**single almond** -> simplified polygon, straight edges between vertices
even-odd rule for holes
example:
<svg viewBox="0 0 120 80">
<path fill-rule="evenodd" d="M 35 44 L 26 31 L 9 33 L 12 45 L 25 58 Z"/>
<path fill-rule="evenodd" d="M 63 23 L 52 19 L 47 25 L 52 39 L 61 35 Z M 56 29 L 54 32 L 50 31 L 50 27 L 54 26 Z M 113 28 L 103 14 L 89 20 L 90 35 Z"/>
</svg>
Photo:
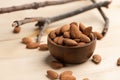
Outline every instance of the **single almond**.
<svg viewBox="0 0 120 80">
<path fill-rule="evenodd" d="M 99 64 L 101 61 L 102 60 L 100 55 L 96 54 L 92 56 L 92 61 L 97 64 Z"/>
<path fill-rule="evenodd" d="M 40 49 L 38 50 L 48 50 L 48 45 L 46 44 L 41 44 L 39 45 Z"/>
<path fill-rule="evenodd" d="M 83 42 L 87 42 L 87 43 L 91 41 L 89 37 L 84 34 L 80 34 L 80 40 Z"/>
<path fill-rule="evenodd" d="M 57 44 L 58 42 L 59 37 L 55 37 L 53 41 Z"/>
<path fill-rule="evenodd" d="M 50 64 L 53 69 L 59 69 L 65 66 L 60 62 L 56 61 L 52 61 L 51 64 Z"/>
<path fill-rule="evenodd" d="M 52 70 L 47 70 L 47 76 L 51 79 L 57 79 L 58 77 L 58 73 Z"/>
<path fill-rule="evenodd" d="M 97 38 L 97 40 L 101 40 L 103 37 L 103 35 L 101 33 L 97 32 L 93 32 L 93 33 Z"/>
<path fill-rule="evenodd" d="M 87 27 L 83 30 L 83 34 L 87 35 L 88 37 L 92 31 L 92 27 L 90 26 L 88 27 Z"/>
<path fill-rule="evenodd" d="M 82 33 L 86 27 L 83 23 L 80 23 L 79 25 L 79 29 Z"/>
<path fill-rule="evenodd" d="M 118 66 L 120 66 L 120 58 L 118 58 L 117 63 Z"/>
<path fill-rule="evenodd" d="M 52 31 L 51 31 L 49 35 L 51 39 L 54 39 L 56 37 L 55 30 L 54 30 Z"/>
<path fill-rule="evenodd" d="M 77 44 L 79 45 L 77 46 L 82 47 L 86 45 L 86 43 L 85 42 L 81 42 Z"/>
<path fill-rule="evenodd" d="M 64 45 L 71 46 L 76 46 L 77 44 L 77 42 L 71 39 L 66 38 L 65 40 L 64 38 L 63 42 L 66 44 Z"/>
<path fill-rule="evenodd" d="M 27 44 L 32 42 L 32 39 L 29 37 L 25 37 L 22 39 L 22 43 Z"/>
<path fill-rule="evenodd" d="M 71 71 L 65 71 L 60 74 L 60 80 L 63 76 L 68 75 L 72 75 L 74 73 Z"/>
<path fill-rule="evenodd" d="M 80 33 L 79 27 L 74 24 L 71 24 L 70 27 L 70 34 L 71 38 L 76 39 L 80 38 L 81 31 Z"/>
<path fill-rule="evenodd" d="M 64 32 L 63 37 L 66 38 L 70 38 L 70 32 L 66 31 L 68 32 Z"/>
<path fill-rule="evenodd" d="M 89 80 L 89 78 L 85 78 L 82 80 Z"/>
<path fill-rule="evenodd" d="M 71 75 L 65 75 L 63 76 L 62 76 L 60 80 L 76 80 L 76 77 L 75 77 Z"/>
<path fill-rule="evenodd" d="M 78 26 L 77 22 L 73 22 L 69 24 L 71 25 L 76 24 L 74 25 Z"/>
<path fill-rule="evenodd" d="M 55 31 L 56 35 L 60 35 L 61 33 L 61 26 L 59 29 L 58 27 Z"/>
<path fill-rule="evenodd" d="M 31 49 L 35 49 L 39 47 L 39 43 L 36 43 L 33 42 L 26 44 L 26 48 Z"/>
<path fill-rule="evenodd" d="M 21 31 L 21 27 L 15 27 L 13 31 L 13 33 L 19 33 Z"/>
<path fill-rule="evenodd" d="M 63 33 L 67 31 L 69 31 L 70 27 L 70 25 L 65 25 L 61 27 L 61 33 Z"/>
<path fill-rule="evenodd" d="M 63 36 L 60 36 L 58 39 L 57 44 L 62 45 L 63 43 L 63 38 L 64 40 Z"/>
</svg>

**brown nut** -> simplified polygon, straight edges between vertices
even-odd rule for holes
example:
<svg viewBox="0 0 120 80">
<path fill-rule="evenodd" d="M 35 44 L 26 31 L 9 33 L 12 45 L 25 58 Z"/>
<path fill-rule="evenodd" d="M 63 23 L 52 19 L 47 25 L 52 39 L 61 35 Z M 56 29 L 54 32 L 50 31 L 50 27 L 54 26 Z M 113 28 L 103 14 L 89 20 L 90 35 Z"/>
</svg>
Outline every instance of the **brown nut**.
<svg viewBox="0 0 120 80">
<path fill-rule="evenodd" d="M 65 25 L 61 27 L 61 33 L 63 33 L 67 31 L 69 31 L 70 27 L 70 25 Z"/>
<path fill-rule="evenodd" d="M 78 46 L 82 47 L 86 45 L 86 43 L 84 42 L 80 42 L 79 41 Z"/>
<path fill-rule="evenodd" d="M 21 31 L 21 27 L 15 27 L 13 31 L 13 33 L 19 33 Z"/>
<path fill-rule="evenodd" d="M 64 32 L 63 37 L 66 38 L 70 38 L 70 32 L 66 31 L 68 32 Z"/>
<path fill-rule="evenodd" d="M 57 79 L 58 77 L 58 73 L 52 70 L 47 70 L 47 76 L 51 79 Z"/>
<path fill-rule="evenodd" d="M 76 77 L 75 77 L 71 75 L 65 75 L 63 76 L 62 76 L 60 80 L 76 80 Z"/>
<path fill-rule="evenodd" d="M 97 40 L 101 40 L 103 37 L 103 35 L 101 33 L 97 32 L 93 32 L 93 33 L 97 38 Z"/>
<path fill-rule="evenodd" d="M 87 27 L 83 30 L 83 34 L 87 35 L 88 37 L 92 31 L 92 27 L 90 26 L 88 27 Z"/>
<path fill-rule="evenodd" d="M 60 74 L 60 80 L 63 76 L 68 75 L 72 75 L 74 73 L 71 71 L 65 71 Z"/>
<path fill-rule="evenodd" d="M 87 43 L 91 41 L 89 37 L 84 34 L 80 34 L 80 40 L 83 42 L 87 42 Z"/>
<path fill-rule="evenodd" d="M 59 69 L 65 66 L 60 62 L 56 61 L 52 61 L 51 64 L 50 64 L 53 69 Z"/>
<path fill-rule="evenodd" d="M 51 39 L 54 39 L 56 37 L 55 30 L 51 31 L 49 36 L 50 36 Z"/>
<path fill-rule="evenodd" d="M 120 66 L 120 58 L 118 58 L 117 63 L 118 66 Z"/>
<path fill-rule="evenodd" d="M 80 41 L 80 39 L 74 39 L 78 44 Z"/>
<path fill-rule="evenodd" d="M 59 37 L 55 37 L 53 41 L 57 44 L 58 42 Z"/>
<path fill-rule="evenodd" d="M 77 22 L 74 22 L 70 23 L 70 25 L 74 25 L 78 26 Z"/>
<path fill-rule="evenodd" d="M 39 45 L 40 49 L 38 50 L 48 50 L 48 45 L 46 44 L 41 44 Z"/>
<path fill-rule="evenodd" d="M 89 78 L 85 78 L 82 80 L 89 80 Z"/>
<path fill-rule="evenodd" d="M 79 27 L 74 24 L 71 24 L 70 27 L 70 34 L 71 38 L 75 39 L 79 39 L 80 38 L 81 30 L 80 32 Z"/>
<path fill-rule="evenodd" d="M 22 43 L 27 44 L 32 42 L 32 39 L 28 37 L 24 37 L 22 40 Z"/>
<path fill-rule="evenodd" d="M 71 46 L 77 46 L 77 42 L 71 39 L 66 38 L 62 41 L 66 44 L 64 45 Z"/>
<path fill-rule="evenodd" d="M 31 49 L 35 49 L 39 47 L 39 43 L 30 42 L 32 43 L 28 43 L 26 46 L 26 48 Z"/>
<path fill-rule="evenodd" d="M 64 40 L 63 36 L 60 36 L 58 39 L 57 44 L 62 45 L 63 43 L 63 38 Z"/>
<path fill-rule="evenodd" d="M 57 28 L 55 31 L 56 35 L 60 35 L 61 33 L 61 28 Z"/>
<path fill-rule="evenodd" d="M 102 59 L 100 55 L 96 54 L 92 56 L 92 61 L 97 64 L 99 64 L 100 63 Z"/>
<path fill-rule="evenodd" d="M 83 23 L 80 23 L 79 25 L 79 29 L 82 33 L 86 27 Z"/>
</svg>

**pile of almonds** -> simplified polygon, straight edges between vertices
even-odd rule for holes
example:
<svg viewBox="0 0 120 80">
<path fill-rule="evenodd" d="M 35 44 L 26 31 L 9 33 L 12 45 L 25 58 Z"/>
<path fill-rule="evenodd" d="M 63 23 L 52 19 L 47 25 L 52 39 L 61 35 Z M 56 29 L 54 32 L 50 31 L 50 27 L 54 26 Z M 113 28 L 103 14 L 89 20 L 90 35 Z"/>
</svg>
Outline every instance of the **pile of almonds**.
<svg viewBox="0 0 120 80">
<path fill-rule="evenodd" d="M 56 44 L 66 46 L 83 46 L 87 43 L 91 42 L 94 38 L 94 36 L 95 34 L 98 40 L 99 38 L 99 40 L 103 38 L 101 37 L 103 37 L 101 33 L 97 32 L 92 32 L 92 27 L 91 26 L 87 27 L 83 24 L 81 22 L 79 25 L 75 22 L 70 23 L 69 25 L 65 25 L 50 32 L 49 36 Z"/>
<path fill-rule="evenodd" d="M 35 42 L 33 42 L 31 38 L 27 37 L 25 37 L 22 39 L 22 43 L 26 44 L 26 48 L 31 49 L 35 49 L 39 47 L 39 50 L 48 50 L 48 48 L 47 44 L 42 44 Z"/>
</svg>

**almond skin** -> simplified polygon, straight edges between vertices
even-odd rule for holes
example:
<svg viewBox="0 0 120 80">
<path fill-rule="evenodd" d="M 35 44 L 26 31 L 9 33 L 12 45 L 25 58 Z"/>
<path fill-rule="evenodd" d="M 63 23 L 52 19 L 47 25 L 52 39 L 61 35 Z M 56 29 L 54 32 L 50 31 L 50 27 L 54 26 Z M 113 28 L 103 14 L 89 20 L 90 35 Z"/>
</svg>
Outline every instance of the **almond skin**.
<svg viewBox="0 0 120 80">
<path fill-rule="evenodd" d="M 86 43 L 85 42 L 81 42 L 77 44 L 79 45 L 77 46 L 81 47 L 86 45 Z"/>
<path fill-rule="evenodd" d="M 54 39 L 56 37 L 55 30 L 54 30 L 52 31 L 51 31 L 49 35 L 51 39 Z"/>
<path fill-rule="evenodd" d="M 66 31 L 68 32 L 64 32 L 63 37 L 66 38 L 70 38 L 70 32 Z"/>
<path fill-rule="evenodd" d="M 51 79 L 57 79 L 58 77 L 58 73 L 52 70 L 47 70 L 47 76 Z"/>
<path fill-rule="evenodd" d="M 77 42 L 71 39 L 66 39 L 68 38 L 64 39 L 63 42 L 66 44 L 64 45 L 71 46 L 77 46 Z"/>
<path fill-rule="evenodd" d="M 88 37 L 92 31 L 92 27 L 90 26 L 91 27 L 87 27 L 83 30 L 83 34 L 87 35 Z"/>
<path fill-rule="evenodd" d="M 15 27 L 13 31 L 13 33 L 19 33 L 21 31 L 21 27 Z"/>
<path fill-rule="evenodd" d="M 22 43 L 27 44 L 32 42 L 32 39 L 28 37 L 24 37 L 22 40 Z"/>
<path fill-rule="evenodd" d="M 48 45 L 46 44 L 41 44 L 39 45 L 40 49 L 38 50 L 48 50 Z"/>
<path fill-rule="evenodd" d="M 87 42 L 87 43 L 91 41 L 89 37 L 84 34 L 80 34 L 80 40 L 83 42 Z"/>
<path fill-rule="evenodd" d="M 74 73 L 71 71 L 65 71 L 60 74 L 60 80 L 63 76 L 68 75 L 72 75 Z"/>
<path fill-rule="evenodd" d="M 79 29 L 82 33 L 86 27 L 83 23 L 80 23 L 79 25 Z"/>
<path fill-rule="evenodd" d="M 50 64 L 53 69 L 59 69 L 65 66 L 60 62 L 56 61 L 52 61 L 51 64 Z"/>
<path fill-rule="evenodd" d="M 26 46 L 26 48 L 31 49 L 35 49 L 39 47 L 39 43 L 37 43 L 31 42 L 33 43 L 28 43 Z"/>
<path fill-rule="evenodd" d="M 64 75 L 63 78 L 62 76 L 60 80 L 76 80 L 76 77 L 75 77 L 71 75 Z"/>
<path fill-rule="evenodd" d="M 53 41 L 57 44 L 58 42 L 59 37 L 55 37 Z"/>
<path fill-rule="evenodd" d="M 117 63 L 118 66 L 120 66 L 120 58 L 118 58 Z"/>
<path fill-rule="evenodd" d="M 80 33 L 79 28 L 79 27 L 74 24 L 71 24 L 70 27 L 70 34 L 71 38 L 76 39 L 80 38 L 81 31 Z"/>
<path fill-rule="evenodd" d="M 101 61 L 102 60 L 100 55 L 96 54 L 92 56 L 92 61 L 97 64 L 99 64 Z"/>
<path fill-rule="evenodd" d="M 93 33 L 97 38 L 97 40 L 101 40 L 103 37 L 103 35 L 101 33 L 97 32 L 93 32 Z"/>
<path fill-rule="evenodd" d="M 61 33 L 61 26 L 59 29 L 58 27 L 55 31 L 56 35 L 60 35 Z"/>
<path fill-rule="evenodd" d="M 62 26 L 60 31 L 62 32 L 60 33 L 63 33 L 70 30 L 70 25 L 66 25 Z"/>
<path fill-rule="evenodd" d="M 60 36 L 58 39 L 57 44 L 62 45 L 63 43 L 63 38 L 64 40 L 63 36 Z"/>
<path fill-rule="evenodd" d="M 69 24 L 71 25 L 76 24 L 74 25 L 78 26 L 77 22 L 73 22 Z"/>
</svg>

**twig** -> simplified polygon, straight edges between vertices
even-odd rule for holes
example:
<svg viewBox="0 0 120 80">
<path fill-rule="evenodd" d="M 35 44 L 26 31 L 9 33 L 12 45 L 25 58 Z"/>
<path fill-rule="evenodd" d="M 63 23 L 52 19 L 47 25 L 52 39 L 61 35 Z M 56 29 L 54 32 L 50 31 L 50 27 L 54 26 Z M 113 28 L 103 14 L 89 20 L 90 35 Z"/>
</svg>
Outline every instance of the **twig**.
<svg viewBox="0 0 120 80">
<path fill-rule="evenodd" d="M 60 0 L 58 1 L 51 1 L 39 2 L 35 2 L 30 4 L 26 4 L 22 5 L 9 7 L 1 8 L 0 9 L 0 14 L 13 12 L 16 11 L 24 10 L 29 9 L 38 9 L 38 8 L 47 6 L 54 5 L 63 4 L 76 1 L 80 1 L 78 0 Z"/>
<path fill-rule="evenodd" d="M 100 7 L 97 8 L 100 13 L 102 16 L 105 22 L 104 27 L 102 31 L 102 35 L 105 36 L 106 32 L 107 33 L 109 25 L 109 18 L 108 18 Z M 96 3 L 96 1 L 94 0 L 90 0 L 94 3 Z M 111 1 L 110 0 L 110 2 L 111 2 Z M 107 5 L 107 7 L 108 7 L 108 6 Z"/>
<path fill-rule="evenodd" d="M 91 5 L 78 9 L 71 12 L 68 12 L 68 13 L 57 16 L 47 19 L 49 22 L 50 23 L 63 19 L 69 17 L 73 16 L 86 11 L 93 9 L 93 8 L 104 7 L 108 6 L 110 3 L 110 1 L 105 1 L 103 2 L 95 3 Z M 43 29 L 40 33 L 39 37 L 38 37 L 37 41 L 41 41 L 40 40 L 42 36 L 41 34 L 42 34 L 46 27 L 44 24 Z M 42 26 L 38 24 L 41 24 L 41 22 L 40 20 L 36 25 L 40 27 Z M 48 25 L 48 24 L 47 23 L 47 25 Z M 40 39 L 39 40 L 39 38 L 40 38 Z"/>
</svg>

